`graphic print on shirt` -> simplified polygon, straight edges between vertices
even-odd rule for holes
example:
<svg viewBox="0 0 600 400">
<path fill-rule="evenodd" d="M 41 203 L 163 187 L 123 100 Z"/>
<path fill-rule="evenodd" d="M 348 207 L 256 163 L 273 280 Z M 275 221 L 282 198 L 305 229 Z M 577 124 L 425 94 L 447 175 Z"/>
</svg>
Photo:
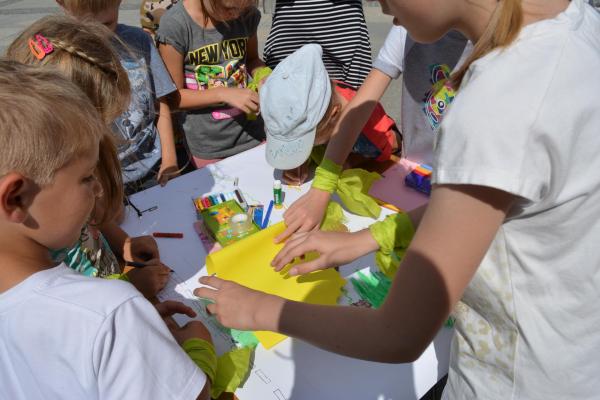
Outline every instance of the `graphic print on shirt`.
<svg viewBox="0 0 600 400">
<path fill-rule="evenodd" d="M 245 63 L 247 44 L 248 39 L 245 37 L 224 40 L 221 42 L 210 44 L 189 52 L 188 57 L 191 64 L 194 65 L 194 73 L 187 73 L 185 77 L 185 85 L 187 89 L 198 90 L 209 90 L 217 87 L 236 88 L 247 88 L 247 71 Z M 232 118 L 243 113 L 240 109 L 233 108 L 217 110 L 212 113 L 213 118 L 218 120 Z M 232 60 L 224 65 L 219 65 L 224 61 Z"/>
<path fill-rule="evenodd" d="M 448 107 L 456 95 L 455 91 L 451 84 L 450 78 L 451 74 L 450 68 L 445 64 L 436 64 L 429 67 L 430 73 L 430 80 L 432 84 L 432 88 L 425 96 L 423 106 L 423 110 L 426 116 L 432 130 L 437 130 Z"/>
</svg>

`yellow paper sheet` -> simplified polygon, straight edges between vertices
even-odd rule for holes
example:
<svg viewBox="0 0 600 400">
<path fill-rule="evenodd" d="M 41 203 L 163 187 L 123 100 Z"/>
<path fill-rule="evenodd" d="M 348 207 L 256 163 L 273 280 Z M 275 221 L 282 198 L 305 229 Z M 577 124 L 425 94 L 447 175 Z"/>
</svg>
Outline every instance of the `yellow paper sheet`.
<svg viewBox="0 0 600 400">
<path fill-rule="evenodd" d="M 226 247 L 209 255 L 206 261 L 208 273 L 215 273 L 220 278 L 233 281 L 253 289 L 280 296 L 292 300 L 315 304 L 330 305 L 336 305 L 345 282 L 336 270 L 329 269 L 302 276 L 292 277 L 286 274 L 291 265 L 278 272 L 271 267 L 270 263 L 284 244 L 274 244 L 273 239 L 285 229 L 284 223 L 281 222 Z M 287 337 L 273 332 L 261 332 L 254 333 L 262 344 L 267 350 Z"/>
</svg>

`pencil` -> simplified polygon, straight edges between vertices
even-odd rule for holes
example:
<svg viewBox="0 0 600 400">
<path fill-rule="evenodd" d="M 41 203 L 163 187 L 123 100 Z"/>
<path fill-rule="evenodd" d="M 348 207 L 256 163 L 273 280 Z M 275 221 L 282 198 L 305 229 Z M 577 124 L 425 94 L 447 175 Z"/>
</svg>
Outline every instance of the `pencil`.
<svg viewBox="0 0 600 400">
<path fill-rule="evenodd" d="M 183 233 L 179 233 L 175 232 L 174 233 L 164 232 L 153 232 L 152 235 L 153 237 L 160 238 L 183 238 Z"/>
<path fill-rule="evenodd" d="M 383 200 L 373 197 L 373 198 L 376 202 L 380 206 L 393 211 L 396 212 L 402 212 L 404 211 L 392 204 L 384 202 Z"/>
</svg>

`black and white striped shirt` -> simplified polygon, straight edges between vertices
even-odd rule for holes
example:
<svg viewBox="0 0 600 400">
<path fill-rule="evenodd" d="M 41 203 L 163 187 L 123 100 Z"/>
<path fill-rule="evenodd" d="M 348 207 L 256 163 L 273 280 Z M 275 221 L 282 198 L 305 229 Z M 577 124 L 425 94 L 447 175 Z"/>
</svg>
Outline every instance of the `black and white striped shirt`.
<svg viewBox="0 0 600 400">
<path fill-rule="evenodd" d="M 372 68 L 371 49 L 368 31 L 364 16 L 361 0 L 277 0 L 270 33 L 267 39 L 264 50 L 264 60 L 269 67 L 273 68 L 283 59 L 303 45 L 309 43 L 319 43 L 323 49 L 323 60 L 331 78 L 342 81 L 355 87 L 359 87 Z"/>
</svg>

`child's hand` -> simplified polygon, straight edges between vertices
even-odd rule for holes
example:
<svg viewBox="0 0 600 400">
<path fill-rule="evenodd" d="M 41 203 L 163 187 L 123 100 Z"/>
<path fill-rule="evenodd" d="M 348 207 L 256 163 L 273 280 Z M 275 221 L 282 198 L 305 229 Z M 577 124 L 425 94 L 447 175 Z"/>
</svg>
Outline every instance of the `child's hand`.
<svg viewBox="0 0 600 400">
<path fill-rule="evenodd" d="M 272 261 L 272 265 L 278 272 L 298 257 L 302 257 L 310 252 L 319 252 L 319 257 L 311 261 L 297 264 L 288 271 L 288 275 L 293 276 L 306 274 L 314 271 L 347 264 L 364 255 L 378 248 L 378 244 L 371 235 L 368 229 L 354 233 L 313 231 L 306 233 L 298 233 L 288 240 L 283 248 Z"/>
<path fill-rule="evenodd" d="M 172 179 L 180 175 L 180 172 L 177 163 L 171 163 L 163 161 L 162 162 L 156 178 L 159 184 L 164 187 L 170 179 Z"/>
<path fill-rule="evenodd" d="M 327 192 L 322 190 L 311 188 L 308 192 L 301 197 L 288 208 L 284 214 L 284 219 L 287 229 L 275 238 L 275 243 L 280 243 L 296 232 L 305 232 L 317 229 L 319 228 L 326 212 L 328 203 L 331 195 Z"/>
<path fill-rule="evenodd" d="M 180 328 L 171 317 L 175 314 L 183 314 L 193 319 L 197 315 L 191 308 L 180 302 L 174 301 L 165 301 L 165 302 L 154 304 L 158 312 L 165 321 L 169 329 L 179 344 L 183 344 L 187 340 L 193 338 L 203 339 L 211 343 L 212 343 L 212 339 L 210 333 L 202 323 L 198 321 L 191 321 L 182 327 Z"/>
<path fill-rule="evenodd" d="M 154 238 L 150 236 L 140 236 L 138 237 L 130 237 L 126 239 L 123 248 L 123 260 L 128 261 L 145 262 L 154 259 L 159 259 L 159 252 L 157 244 Z"/>
<path fill-rule="evenodd" d="M 207 307 L 208 311 L 212 313 L 223 326 L 241 330 L 264 330 L 277 331 L 279 316 L 285 300 L 279 297 L 250 289 L 233 282 L 224 280 L 213 276 L 200 277 L 199 283 L 210 287 L 201 287 L 194 290 L 194 295 L 213 301 Z"/>
<path fill-rule="evenodd" d="M 140 268 L 135 268 L 126 273 L 131 283 L 147 298 L 153 298 L 159 291 L 163 289 L 168 281 L 171 271 L 168 267 L 163 264 L 157 259 L 154 259 L 147 262 L 147 266 Z"/>
<path fill-rule="evenodd" d="M 257 113 L 259 110 L 259 97 L 257 93 L 249 89 L 245 88 L 224 88 L 222 94 L 223 101 L 229 105 L 237 108 L 241 110 L 246 114 L 253 113 Z"/>
</svg>

